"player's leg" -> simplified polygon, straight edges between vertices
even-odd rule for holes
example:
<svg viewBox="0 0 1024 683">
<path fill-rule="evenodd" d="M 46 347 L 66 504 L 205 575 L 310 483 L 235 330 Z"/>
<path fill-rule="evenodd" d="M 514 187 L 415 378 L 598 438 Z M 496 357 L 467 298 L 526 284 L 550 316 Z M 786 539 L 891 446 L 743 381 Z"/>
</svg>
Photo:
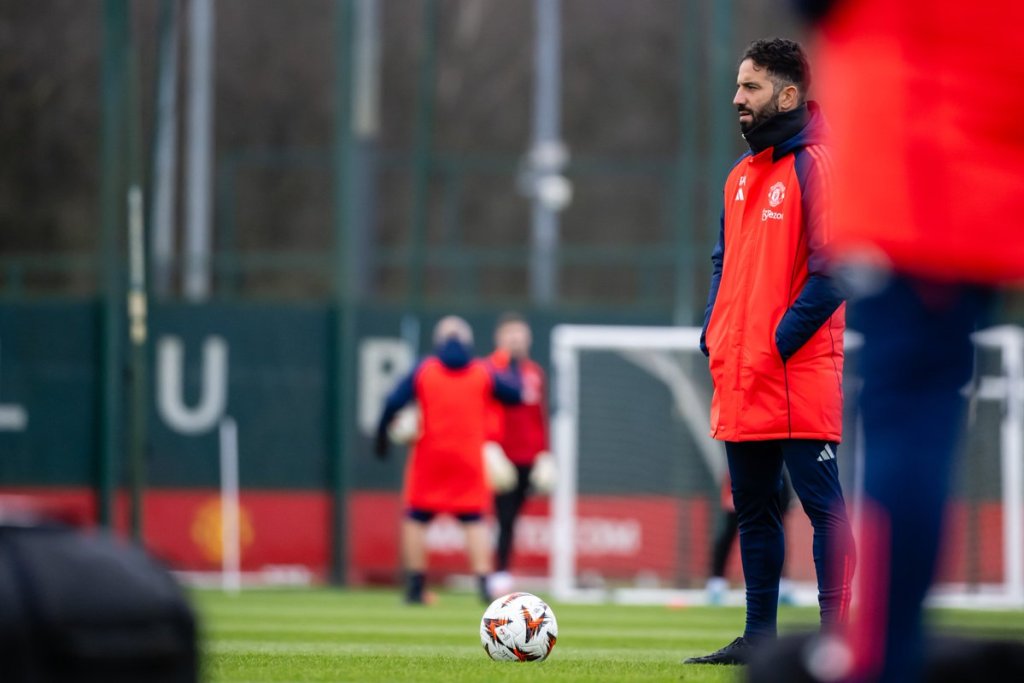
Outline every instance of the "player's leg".
<svg viewBox="0 0 1024 683">
<path fill-rule="evenodd" d="M 792 500 L 792 486 L 788 472 L 784 466 L 782 476 L 783 484 L 780 490 L 779 499 L 779 504 L 782 511 L 784 524 L 789 512 Z M 786 567 L 784 563 L 780 580 L 779 599 L 780 605 L 791 605 L 795 603 L 794 588 L 793 583 L 787 576 Z"/>
<path fill-rule="evenodd" d="M 785 553 L 785 539 L 778 493 L 781 484 L 782 452 L 777 441 L 760 442 L 726 443 L 726 447 L 740 540 L 740 551 L 746 586 L 746 623 L 744 639 L 752 642 L 775 637 L 778 603 L 778 590 Z"/>
<path fill-rule="evenodd" d="M 880 681 L 913 681 L 920 666 L 922 645 L 922 602 L 933 578 L 955 447 L 963 417 L 963 400 L 959 391 L 970 379 L 974 355 L 969 336 L 991 303 L 991 292 L 971 287 L 925 283 L 907 278 L 894 278 L 880 294 L 858 301 L 851 310 L 852 321 L 865 338 L 860 361 L 864 382 L 860 399 L 865 438 L 865 525 L 860 540 L 863 561 L 858 591 L 858 608 L 853 638 L 859 664 Z"/>
<path fill-rule="evenodd" d="M 511 554 L 515 508 L 515 490 L 497 494 L 495 498 L 495 513 L 498 524 L 498 535 L 495 554 L 495 563 L 496 571 L 501 572 L 507 571 Z"/>
<path fill-rule="evenodd" d="M 495 508 L 499 530 L 496 551 L 496 570 L 491 576 L 490 593 L 499 596 L 514 590 L 514 581 L 509 569 L 514 544 L 515 524 L 526 499 L 530 485 L 531 466 L 515 465 L 517 476 L 515 487 L 509 491 L 495 496 Z"/>
<path fill-rule="evenodd" d="M 725 442 L 740 539 L 740 552 L 746 585 L 746 623 L 743 636 L 717 651 L 705 656 L 684 660 L 689 664 L 746 664 L 749 658 L 751 646 L 776 637 L 779 582 L 785 554 L 784 532 L 778 494 L 781 485 L 782 453 L 777 441 L 756 442 Z"/>
<path fill-rule="evenodd" d="M 516 465 L 517 479 L 515 487 L 511 490 L 495 496 L 495 509 L 499 527 L 496 555 L 496 572 L 508 572 L 513 546 L 515 522 L 526 499 L 529 485 L 530 466 Z"/>
<path fill-rule="evenodd" d="M 812 553 L 816 571 L 822 627 L 828 627 L 847 622 L 855 557 L 852 535 L 840 482 L 837 462 L 838 444 L 823 441 L 801 440 L 782 441 L 784 459 L 796 494 L 813 527 Z"/>
<path fill-rule="evenodd" d="M 403 520 L 401 538 L 402 561 L 406 576 L 406 583 L 405 602 L 412 604 L 421 604 L 425 602 L 424 590 L 425 586 L 425 574 L 427 566 L 426 531 L 428 525 L 434 515 L 430 512 L 421 510 L 411 509 Z"/>
<path fill-rule="evenodd" d="M 479 594 L 485 603 L 490 603 L 490 592 L 488 588 L 488 578 L 491 572 L 491 553 L 490 534 L 481 514 L 462 514 L 458 517 L 465 531 L 467 552 L 471 569 L 477 577 Z"/>
</svg>

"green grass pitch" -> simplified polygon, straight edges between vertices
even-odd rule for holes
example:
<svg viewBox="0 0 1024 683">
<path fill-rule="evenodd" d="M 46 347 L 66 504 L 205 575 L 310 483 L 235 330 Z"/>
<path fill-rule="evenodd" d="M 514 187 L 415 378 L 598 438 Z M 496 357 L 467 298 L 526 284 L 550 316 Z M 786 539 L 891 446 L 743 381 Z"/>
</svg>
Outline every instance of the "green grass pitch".
<svg viewBox="0 0 1024 683">
<path fill-rule="evenodd" d="M 253 590 L 234 597 L 200 590 L 192 594 L 201 622 L 204 680 L 213 683 L 228 682 L 383 681 L 669 681 L 706 682 L 741 680 L 734 667 L 681 666 L 681 658 L 707 652 L 727 643 L 742 631 L 743 611 L 738 608 L 682 608 L 552 604 L 559 624 L 559 642 L 548 660 L 540 663 L 490 662 L 479 643 L 478 626 L 484 607 L 471 595 L 442 593 L 438 604 L 430 607 L 405 607 L 393 591 L 304 590 Z M 981 635 L 1024 639 L 1024 613 L 949 611 L 935 615 L 941 627 Z M 780 630 L 789 631 L 813 626 L 817 617 L 814 609 L 781 608 Z"/>
</svg>

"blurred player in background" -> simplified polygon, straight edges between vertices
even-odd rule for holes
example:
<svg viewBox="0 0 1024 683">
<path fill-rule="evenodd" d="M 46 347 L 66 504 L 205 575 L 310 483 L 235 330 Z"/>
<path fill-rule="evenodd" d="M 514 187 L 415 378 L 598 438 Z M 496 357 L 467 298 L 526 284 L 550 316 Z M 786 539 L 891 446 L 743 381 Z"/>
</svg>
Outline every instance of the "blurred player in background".
<svg viewBox="0 0 1024 683">
<path fill-rule="evenodd" d="M 826 125 L 818 105 L 807 101 L 811 70 L 801 46 L 790 40 L 772 39 L 752 42 L 740 60 L 734 101 L 741 130 L 751 150 L 735 163 L 726 181 L 720 235 L 712 255 L 713 273 L 701 342 L 715 386 L 711 409 L 712 437 L 725 442 L 740 535 L 740 551 L 746 585 L 746 623 L 743 636 L 710 655 L 688 659 L 686 663 L 737 664 L 748 662 L 752 646 L 776 638 L 779 583 L 785 555 L 784 529 L 778 500 L 782 469 L 786 464 L 796 493 L 813 526 L 813 555 L 817 577 L 822 626 L 828 628 L 846 619 L 853 566 L 851 535 L 836 460 L 842 428 L 843 302 L 825 271 L 824 247 L 830 218 L 826 195 L 831 173 L 828 151 L 824 147 Z"/>
<path fill-rule="evenodd" d="M 414 400 L 418 402 L 420 413 L 420 434 L 416 439 L 406 466 L 403 496 L 406 517 L 403 521 L 401 541 L 403 566 L 406 573 L 406 602 L 413 604 L 423 604 L 427 560 L 426 527 L 437 514 L 453 514 L 465 528 L 468 557 L 472 571 L 477 575 L 480 595 L 484 602 L 490 601 L 487 582 L 491 567 L 490 541 L 484 518 L 491 505 L 491 493 L 486 481 L 482 452 L 486 434 L 487 413 L 492 400 L 515 404 L 522 399 L 518 379 L 511 373 L 497 374 L 473 356 L 473 335 L 469 324 L 461 318 L 449 315 L 438 322 L 433 333 L 434 352 L 401 381 L 387 398 L 377 431 L 375 450 L 379 458 L 387 457 L 389 443 L 388 427 L 401 409 Z"/>
<path fill-rule="evenodd" d="M 1024 24 L 1024 3 L 1005 0 L 975 3 L 946 0 L 855 0 L 834 2 L 805 0 L 796 4 L 820 25 L 823 97 L 829 104 L 835 131 L 834 250 L 855 301 L 851 313 L 856 329 L 863 333 L 861 411 L 865 435 L 865 518 L 861 542 L 863 562 L 853 634 L 856 667 L 852 679 L 903 683 L 919 680 L 922 656 L 922 602 L 934 575 L 956 444 L 964 407 L 961 391 L 972 375 L 973 351 L 969 336 L 989 309 L 992 286 L 1024 280 L 1024 139 L 1021 134 L 1024 91 L 1021 86 L 1021 28 Z"/>
<path fill-rule="evenodd" d="M 529 357 L 532 340 L 532 332 L 525 318 L 517 313 L 505 313 L 498 321 L 495 332 L 495 351 L 486 361 L 498 373 L 515 370 L 522 384 L 523 404 L 494 403 L 489 430 L 490 459 L 505 455 L 514 467 L 510 480 L 496 487 L 495 505 L 499 528 L 496 552 L 496 570 L 492 578 L 492 593 L 499 595 L 512 591 L 513 583 L 509 568 L 513 545 L 515 523 L 530 491 L 549 492 L 553 484 L 554 468 L 548 442 L 546 395 L 546 379 L 543 369 Z"/>
</svg>

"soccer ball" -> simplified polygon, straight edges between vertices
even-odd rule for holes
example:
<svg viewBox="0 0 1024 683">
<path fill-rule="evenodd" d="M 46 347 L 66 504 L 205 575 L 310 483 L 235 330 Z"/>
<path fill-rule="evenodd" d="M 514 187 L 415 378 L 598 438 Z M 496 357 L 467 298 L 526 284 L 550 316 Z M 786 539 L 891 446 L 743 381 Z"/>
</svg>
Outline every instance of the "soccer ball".
<svg viewBox="0 0 1024 683">
<path fill-rule="evenodd" d="M 491 659 L 498 661 L 543 661 L 550 653 L 557 642 L 557 623 L 552 610 L 543 600 L 529 593 L 515 592 L 497 599 L 485 610 L 480 627 L 481 642 L 485 651 Z"/>
</svg>

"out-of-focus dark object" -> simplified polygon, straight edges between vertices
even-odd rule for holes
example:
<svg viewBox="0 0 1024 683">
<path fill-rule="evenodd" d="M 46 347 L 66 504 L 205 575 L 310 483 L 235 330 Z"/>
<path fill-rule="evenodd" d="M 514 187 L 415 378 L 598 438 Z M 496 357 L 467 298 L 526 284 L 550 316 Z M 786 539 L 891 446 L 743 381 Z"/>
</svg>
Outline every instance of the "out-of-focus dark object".
<svg viewBox="0 0 1024 683">
<path fill-rule="evenodd" d="M 823 638 L 817 635 L 800 634 L 783 638 L 755 652 L 748 668 L 746 682 L 751 683 L 827 683 L 851 680 L 852 653 L 837 639 Z M 932 638 L 927 642 L 925 668 L 923 683 L 986 683 L 997 680 L 1016 681 L 1024 680 L 1024 643 L 1017 641 L 985 640 L 944 636 Z"/>
<path fill-rule="evenodd" d="M 28 526 L 44 521 L 82 529 L 91 527 L 91 516 L 87 508 L 75 503 L 67 503 L 57 502 L 29 495 L 7 494 L 0 494 L 0 524 L 12 524 L 18 526 Z"/>
<path fill-rule="evenodd" d="M 806 19 L 810 21 L 817 21 L 826 15 L 836 3 L 836 0 L 792 0 L 795 9 Z"/>
<path fill-rule="evenodd" d="M 0 518 L 0 679 L 5 683 L 193 683 L 199 679 L 195 618 L 182 590 L 168 571 L 139 548 L 102 533 L 88 534 L 55 524 L 21 524 Z"/>
</svg>

